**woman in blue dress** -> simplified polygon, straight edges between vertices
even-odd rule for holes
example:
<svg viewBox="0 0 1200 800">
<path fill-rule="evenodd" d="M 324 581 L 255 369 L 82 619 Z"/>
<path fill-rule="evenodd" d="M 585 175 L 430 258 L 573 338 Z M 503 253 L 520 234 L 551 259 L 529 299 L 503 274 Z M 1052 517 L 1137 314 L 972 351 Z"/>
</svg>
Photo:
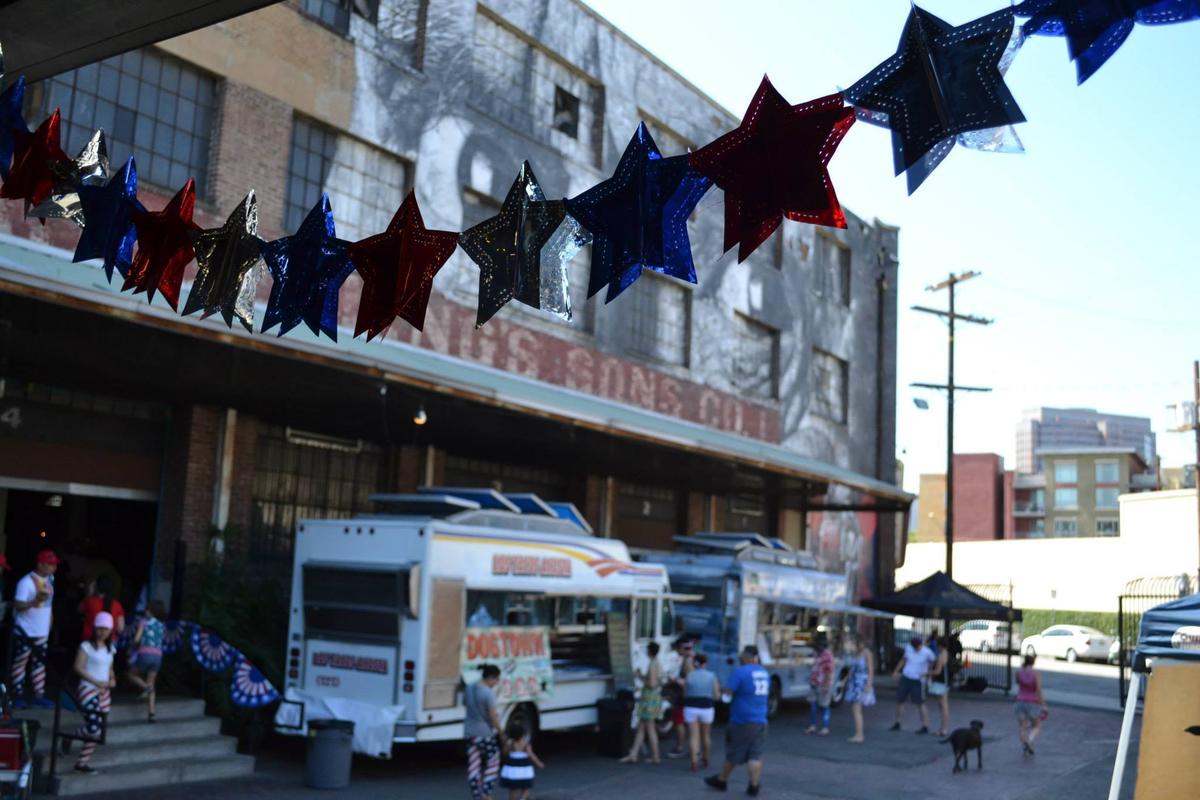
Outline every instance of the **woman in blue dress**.
<svg viewBox="0 0 1200 800">
<path fill-rule="evenodd" d="M 864 742 L 863 719 L 863 707 L 874 705 L 876 701 L 874 687 L 874 659 L 864 640 L 852 634 L 846 639 L 848 652 L 853 653 L 850 661 L 851 673 L 848 678 L 844 699 L 850 703 L 855 726 L 855 734 L 847 740 L 853 743 L 860 743 Z"/>
</svg>

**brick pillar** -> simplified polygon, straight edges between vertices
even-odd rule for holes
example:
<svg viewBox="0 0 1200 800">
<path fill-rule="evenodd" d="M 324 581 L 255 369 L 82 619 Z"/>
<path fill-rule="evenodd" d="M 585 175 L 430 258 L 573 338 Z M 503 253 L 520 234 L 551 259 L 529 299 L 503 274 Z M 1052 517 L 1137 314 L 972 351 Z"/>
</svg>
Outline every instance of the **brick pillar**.
<svg viewBox="0 0 1200 800">
<path fill-rule="evenodd" d="M 693 535 L 708 530 L 708 522 L 707 495 L 698 492 L 688 491 L 687 496 L 687 513 L 685 523 L 685 535 Z"/>
<path fill-rule="evenodd" d="M 390 477 L 389 490 L 399 493 L 410 493 L 415 491 L 424 481 L 422 448 L 409 443 L 391 448 L 391 459 L 392 467 Z"/>
<path fill-rule="evenodd" d="M 292 126 L 292 109 L 286 103 L 226 77 L 221 83 L 221 97 L 217 106 L 219 118 L 214 122 L 213 129 L 220 132 L 213 142 L 210 149 L 211 201 L 224 214 L 229 214 L 251 189 L 255 190 L 258 203 L 259 234 L 268 240 L 283 233 L 283 200 L 286 190 Z"/>
<path fill-rule="evenodd" d="M 228 525 L 241 533 L 243 546 L 251 524 L 253 509 L 252 495 L 255 475 L 259 423 L 256 418 L 238 413 L 234 444 L 233 478 L 230 500 Z"/>
</svg>

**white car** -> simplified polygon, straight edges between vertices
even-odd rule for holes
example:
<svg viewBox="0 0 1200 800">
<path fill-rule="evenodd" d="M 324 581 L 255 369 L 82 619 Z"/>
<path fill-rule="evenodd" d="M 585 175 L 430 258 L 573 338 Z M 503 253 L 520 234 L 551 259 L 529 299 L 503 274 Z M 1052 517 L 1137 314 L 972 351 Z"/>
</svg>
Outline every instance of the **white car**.
<svg viewBox="0 0 1200 800">
<path fill-rule="evenodd" d="M 1009 623 L 993 620 L 971 620 L 958 627 L 956 631 L 962 648 L 984 652 L 994 651 L 1003 652 L 1010 646 L 1008 639 Z M 1014 631 L 1012 635 L 1011 648 L 1012 652 L 1020 652 L 1021 640 L 1020 634 Z"/>
<path fill-rule="evenodd" d="M 1070 662 L 1082 659 L 1106 660 L 1109 654 L 1112 638 L 1092 628 L 1073 625 L 1055 625 L 1036 635 L 1025 637 L 1021 648 L 1025 654 L 1064 658 Z"/>
</svg>

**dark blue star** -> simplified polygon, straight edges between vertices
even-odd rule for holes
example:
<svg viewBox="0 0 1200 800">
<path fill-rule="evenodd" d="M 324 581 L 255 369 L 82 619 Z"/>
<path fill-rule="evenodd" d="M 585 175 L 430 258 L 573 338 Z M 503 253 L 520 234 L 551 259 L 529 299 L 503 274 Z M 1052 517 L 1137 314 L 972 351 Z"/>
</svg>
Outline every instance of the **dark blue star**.
<svg viewBox="0 0 1200 800">
<path fill-rule="evenodd" d="M 134 160 L 131 156 L 120 171 L 103 186 L 81 185 L 78 190 L 85 226 L 81 233 L 73 259 L 74 263 L 92 259 L 103 259 L 103 267 L 110 282 L 115 268 L 123 278 L 132 261 L 136 230 L 131 217 L 131 212 L 146 210 L 137 199 L 137 172 Z"/>
<path fill-rule="evenodd" d="M 15 82 L 0 94 L 0 177 L 7 179 L 14 152 L 15 143 L 14 130 L 28 135 L 29 131 L 22 114 L 25 85 L 25 79 L 22 74 Z"/>
<path fill-rule="evenodd" d="M 588 291 L 589 298 L 607 284 L 606 302 L 610 302 L 637 279 L 644 268 L 693 283 L 697 282 L 687 227 L 688 217 L 711 185 L 711 180 L 691 168 L 686 155 L 663 158 L 643 122 L 626 148 L 612 177 L 574 198 L 566 200 L 567 211 L 594 236 L 592 265 Z"/>
<path fill-rule="evenodd" d="M 1003 79 L 1000 63 L 1014 31 L 1015 22 L 1012 9 L 1004 9 L 956 27 L 914 5 L 907 19 L 897 52 L 843 93 L 849 102 L 861 110 L 884 115 L 892 132 L 895 174 L 908 171 L 908 189 L 911 194 L 931 171 L 922 165 L 925 155 L 938 150 L 934 166 L 954 143 L 954 137 L 963 133 L 1006 126 L 1026 120 Z"/>
<path fill-rule="evenodd" d="M 1071 59 L 1076 62 L 1077 83 L 1081 84 L 1099 69 L 1119 48 L 1132 31 L 1135 22 L 1150 25 L 1175 23 L 1200 18 L 1200 0 L 1026 0 L 1015 8 L 1016 15 L 1031 18 L 1023 27 L 1023 34 L 1066 36 Z"/>
<path fill-rule="evenodd" d="M 279 323 L 281 336 L 303 322 L 316 334 L 324 333 L 335 342 L 337 337 L 338 292 L 354 267 L 347 253 L 347 243 L 336 238 L 334 221 L 328 197 L 323 193 L 320 202 L 313 207 L 294 235 L 262 244 L 262 254 L 274 282 L 264 315 L 262 327 L 263 333 Z"/>
</svg>

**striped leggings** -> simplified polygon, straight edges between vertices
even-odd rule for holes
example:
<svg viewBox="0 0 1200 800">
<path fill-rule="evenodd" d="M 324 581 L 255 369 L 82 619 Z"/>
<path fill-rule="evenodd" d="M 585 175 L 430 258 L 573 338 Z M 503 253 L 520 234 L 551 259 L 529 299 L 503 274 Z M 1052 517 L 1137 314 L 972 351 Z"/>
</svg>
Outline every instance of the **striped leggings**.
<svg viewBox="0 0 1200 800">
<path fill-rule="evenodd" d="M 39 698 L 45 695 L 45 684 L 48 637 L 35 638 L 29 637 L 18 627 L 13 628 L 13 658 L 11 674 L 13 696 L 19 698 L 24 696 L 27 672 L 31 674 L 31 679 L 34 696 Z"/>
<path fill-rule="evenodd" d="M 85 722 L 76 730 L 76 735 L 85 738 L 76 763 L 77 767 L 86 765 L 95 751 L 103 729 L 104 716 L 108 713 L 111 707 L 111 695 L 109 689 L 101 689 L 85 682 L 81 682 L 78 695 L 79 707 Z"/>
<path fill-rule="evenodd" d="M 485 737 L 467 737 L 468 783 L 473 800 L 481 800 L 492 795 L 499 771 L 500 763 L 500 746 L 496 735 Z"/>
</svg>

